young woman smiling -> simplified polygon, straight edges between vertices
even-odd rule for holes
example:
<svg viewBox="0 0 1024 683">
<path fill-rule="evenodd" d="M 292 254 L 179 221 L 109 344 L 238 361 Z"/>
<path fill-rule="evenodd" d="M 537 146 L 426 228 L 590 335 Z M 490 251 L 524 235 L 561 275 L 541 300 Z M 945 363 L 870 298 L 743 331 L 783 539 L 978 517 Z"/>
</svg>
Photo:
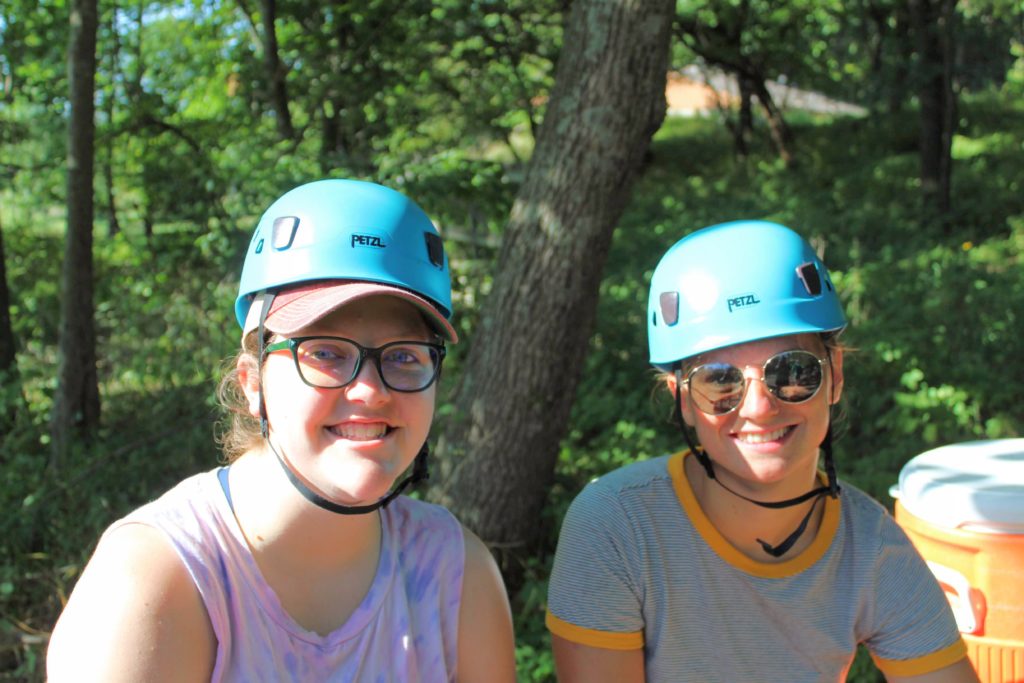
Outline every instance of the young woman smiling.
<svg viewBox="0 0 1024 683">
<path fill-rule="evenodd" d="M 111 526 L 101 539 L 54 630 L 46 662 L 50 681 L 243 681 L 514 682 L 514 647 L 509 607 L 499 573 L 486 547 L 442 508 L 398 495 L 426 472 L 427 442 L 446 343 L 455 343 L 448 264 L 439 234 L 419 207 L 399 193 L 373 183 L 329 179 L 300 186 L 273 203 L 259 222 L 248 249 L 235 311 L 242 328 L 242 349 L 220 389 L 234 420 L 224 442 L 229 466 L 194 476 Z"/>
<path fill-rule="evenodd" d="M 808 243 L 791 229 L 772 223 L 744 220 L 699 230 L 676 243 L 663 257 L 653 273 L 647 316 L 650 358 L 674 399 L 676 420 L 688 449 L 682 453 L 628 465 L 589 484 L 573 503 L 564 520 L 549 589 L 548 616 L 559 678 L 563 683 L 721 681 L 844 682 L 859 644 L 865 645 L 888 680 L 936 683 L 976 680 L 946 598 L 922 559 L 882 506 L 836 476 L 831 447 L 832 408 L 842 395 L 844 353 L 836 337 L 847 325 L 830 275 Z"/>
</svg>

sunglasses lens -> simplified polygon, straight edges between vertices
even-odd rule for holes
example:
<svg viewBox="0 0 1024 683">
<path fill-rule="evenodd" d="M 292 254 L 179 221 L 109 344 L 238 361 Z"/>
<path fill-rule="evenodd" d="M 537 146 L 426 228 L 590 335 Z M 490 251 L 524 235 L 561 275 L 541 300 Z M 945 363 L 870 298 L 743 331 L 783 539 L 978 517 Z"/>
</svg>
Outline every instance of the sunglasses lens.
<svg viewBox="0 0 1024 683">
<path fill-rule="evenodd" d="M 816 394 L 822 383 L 822 372 L 820 360 L 812 353 L 800 349 L 781 353 L 769 359 L 764 366 L 764 381 L 768 390 L 780 400 L 791 403 L 800 403 L 808 400 Z M 733 410 L 742 402 L 746 387 L 746 380 L 741 369 L 726 363 L 709 363 L 700 366 L 691 371 L 688 379 L 689 393 L 698 409 L 708 414 L 721 415 Z"/>
<path fill-rule="evenodd" d="M 815 395 L 822 383 L 822 369 L 818 358 L 809 352 L 800 350 L 785 351 L 769 359 L 765 366 L 765 383 L 773 395 L 786 402 L 797 403 L 808 400 Z"/>
<path fill-rule="evenodd" d="M 741 370 L 731 364 L 719 363 L 711 363 L 700 366 L 692 371 L 689 378 L 690 395 L 698 408 L 707 414 L 722 414 L 730 412 L 739 404 L 743 397 L 745 381 Z"/>
</svg>

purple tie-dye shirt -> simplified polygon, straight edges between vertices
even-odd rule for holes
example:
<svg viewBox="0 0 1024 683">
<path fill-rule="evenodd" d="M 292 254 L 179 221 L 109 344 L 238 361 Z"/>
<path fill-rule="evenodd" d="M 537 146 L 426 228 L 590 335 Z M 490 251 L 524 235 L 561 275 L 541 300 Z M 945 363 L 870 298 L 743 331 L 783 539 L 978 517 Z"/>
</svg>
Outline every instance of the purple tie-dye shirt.
<svg viewBox="0 0 1024 683">
<path fill-rule="evenodd" d="M 202 596 L 219 643 L 212 681 L 288 681 L 398 683 L 454 681 L 455 677 L 458 620 L 464 565 L 464 542 L 460 523 L 445 508 L 400 496 L 381 512 L 383 536 L 378 571 L 366 596 L 345 624 L 325 637 L 302 628 L 288 615 L 260 573 L 218 481 L 215 470 L 188 478 L 169 492 L 114 524 L 143 523 L 163 531 L 187 568 Z"/>
</svg>

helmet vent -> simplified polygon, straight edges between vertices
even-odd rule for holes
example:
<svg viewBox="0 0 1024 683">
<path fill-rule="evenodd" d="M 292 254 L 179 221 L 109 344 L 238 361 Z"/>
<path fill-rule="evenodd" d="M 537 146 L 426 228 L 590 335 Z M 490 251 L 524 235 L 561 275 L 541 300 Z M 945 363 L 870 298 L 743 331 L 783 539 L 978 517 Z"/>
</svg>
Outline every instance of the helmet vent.
<svg viewBox="0 0 1024 683">
<path fill-rule="evenodd" d="M 272 235 L 272 246 L 275 251 L 282 251 L 288 249 L 292 244 L 296 235 L 299 222 L 299 218 L 295 216 L 283 216 L 275 219 L 273 224 Z"/>
<path fill-rule="evenodd" d="M 663 321 L 664 319 L 666 325 L 671 326 L 675 325 L 678 321 L 679 303 L 679 292 L 661 292 L 659 300 Z"/>
<path fill-rule="evenodd" d="M 444 250 L 443 243 L 439 235 L 433 233 L 425 232 L 424 235 L 429 259 L 432 264 L 439 268 L 443 268 L 444 264 Z"/>
<path fill-rule="evenodd" d="M 822 280 L 818 271 L 816 264 L 812 262 L 808 262 L 797 266 L 796 272 L 808 293 L 812 296 L 819 296 L 822 292 Z"/>
</svg>

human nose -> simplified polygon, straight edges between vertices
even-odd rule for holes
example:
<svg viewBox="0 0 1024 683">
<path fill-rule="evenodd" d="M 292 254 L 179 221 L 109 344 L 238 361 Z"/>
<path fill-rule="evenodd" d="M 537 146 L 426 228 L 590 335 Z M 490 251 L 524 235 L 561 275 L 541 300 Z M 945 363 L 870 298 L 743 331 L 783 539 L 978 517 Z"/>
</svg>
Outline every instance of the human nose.
<svg viewBox="0 0 1024 683">
<path fill-rule="evenodd" d="M 740 416 L 749 417 L 771 414 L 778 411 L 777 398 L 769 391 L 763 377 L 759 377 L 751 372 L 745 374 L 746 388 L 739 410 Z"/>
<path fill-rule="evenodd" d="M 351 400 L 370 404 L 383 402 L 389 395 L 389 391 L 382 378 L 375 357 L 366 354 L 363 358 L 356 375 L 350 383 L 345 387 L 347 397 Z"/>
</svg>

